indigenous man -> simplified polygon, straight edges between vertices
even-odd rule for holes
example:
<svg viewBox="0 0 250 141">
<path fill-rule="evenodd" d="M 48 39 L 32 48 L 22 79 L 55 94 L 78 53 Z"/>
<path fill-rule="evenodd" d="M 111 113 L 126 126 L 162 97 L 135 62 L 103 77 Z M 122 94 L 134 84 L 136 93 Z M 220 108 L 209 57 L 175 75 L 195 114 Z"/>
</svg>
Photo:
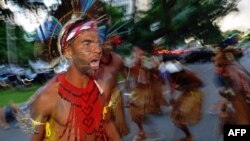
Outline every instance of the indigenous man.
<svg viewBox="0 0 250 141">
<path fill-rule="evenodd" d="M 166 104 L 166 100 L 164 98 L 162 94 L 162 85 L 159 80 L 159 73 L 157 69 L 157 64 L 151 57 L 147 57 L 147 55 L 140 47 L 136 46 L 134 46 L 132 52 L 132 53 L 131 57 L 136 59 L 132 59 L 133 65 L 128 65 L 130 66 L 131 76 L 134 80 L 136 84 L 134 91 L 131 96 L 130 99 L 130 114 L 133 121 L 134 122 L 135 122 L 139 129 L 139 133 L 135 136 L 134 140 L 139 141 L 140 141 L 146 138 L 146 137 L 143 125 L 144 118 L 146 114 L 157 114 L 161 113 L 161 104 Z"/>
<path fill-rule="evenodd" d="M 105 118 L 108 120 L 113 120 L 115 123 L 116 127 L 118 130 L 121 137 L 125 136 L 129 133 L 129 129 L 126 124 L 124 111 L 123 106 L 123 101 L 121 93 L 117 85 L 117 78 L 118 74 L 124 75 L 125 71 L 125 66 L 124 68 L 122 57 L 117 54 L 113 51 L 113 47 L 117 45 L 117 40 L 119 38 L 118 35 L 115 36 L 107 38 L 105 42 L 104 41 L 103 51 L 103 55 L 100 62 L 100 68 L 97 73 L 96 75 L 98 83 L 99 83 L 104 90 L 105 104 L 106 105 L 105 109 L 107 113 Z"/>
<path fill-rule="evenodd" d="M 250 124 L 250 116 L 249 114 L 250 110 L 250 106 L 249 102 L 250 98 L 250 78 L 249 74 L 245 69 L 245 68 L 236 62 L 234 58 L 234 55 L 226 50 L 221 50 L 221 51 L 217 53 L 214 59 L 214 62 L 216 69 L 220 71 L 220 74 L 225 82 L 225 86 L 226 90 L 222 91 L 220 91 L 220 95 L 227 99 L 228 100 L 227 102 L 232 104 L 234 110 L 230 112 L 225 113 L 227 116 L 225 123 L 232 124 Z M 231 111 L 228 109 L 230 109 L 227 105 L 225 102 L 222 108 L 222 112 Z"/>
<path fill-rule="evenodd" d="M 99 63 L 101 58 L 102 52 L 98 34 L 98 29 L 95 21 L 87 18 L 83 18 L 81 19 L 77 19 L 70 21 L 63 27 L 58 40 L 58 48 L 61 54 L 62 54 L 69 60 L 70 65 L 67 71 L 56 76 L 42 87 L 37 93 L 28 106 L 30 107 L 31 116 L 30 120 L 35 128 L 31 140 L 36 141 L 103 141 L 109 140 L 114 141 L 119 141 L 120 139 L 112 122 L 104 122 L 102 117 L 103 107 L 103 97 L 102 95 L 103 91 L 92 77 L 94 73 L 99 67 Z"/>
<path fill-rule="evenodd" d="M 201 115 L 202 98 L 203 96 L 202 92 L 199 89 L 202 85 L 203 84 L 200 78 L 197 77 L 195 73 L 188 69 L 183 67 L 179 62 L 173 61 L 174 62 L 169 62 L 166 66 L 166 67 L 170 73 L 170 81 L 171 85 L 173 85 L 175 89 L 179 90 L 183 93 L 173 102 L 173 108 L 171 114 L 172 120 L 176 126 L 182 130 L 185 133 L 186 137 L 180 139 L 180 141 L 194 141 L 194 139 L 192 135 L 187 126 L 199 122 Z"/>
</svg>

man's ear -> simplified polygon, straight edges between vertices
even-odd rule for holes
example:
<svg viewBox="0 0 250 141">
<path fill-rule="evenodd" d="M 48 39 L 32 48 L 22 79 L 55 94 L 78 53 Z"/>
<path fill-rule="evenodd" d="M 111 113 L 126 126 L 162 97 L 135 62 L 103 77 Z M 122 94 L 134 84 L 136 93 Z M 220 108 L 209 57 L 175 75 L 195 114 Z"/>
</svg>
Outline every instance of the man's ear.
<svg viewBox="0 0 250 141">
<path fill-rule="evenodd" d="M 70 46 L 68 46 L 68 47 L 64 49 L 64 56 L 68 59 L 72 59 L 72 51 Z"/>
</svg>

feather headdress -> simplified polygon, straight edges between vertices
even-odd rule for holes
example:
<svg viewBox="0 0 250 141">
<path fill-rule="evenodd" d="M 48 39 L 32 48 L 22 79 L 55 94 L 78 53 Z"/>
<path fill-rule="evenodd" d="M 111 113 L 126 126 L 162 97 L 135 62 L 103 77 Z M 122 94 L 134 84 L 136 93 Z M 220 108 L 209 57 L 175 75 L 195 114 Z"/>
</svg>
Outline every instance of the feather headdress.
<svg viewBox="0 0 250 141">
<path fill-rule="evenodd" d="M 67 26 L 61 26 L 67 24 L 72 23 L 84 17 L 87 17 L 93 20 L 95 20 L 97 25 L 99 25 L 104 22 L 107 18 L 105 14 L 104 15 L 103 3 L 97 0 L 73 0 L 75 1 L 71 1 L 71 3 L 72 9 L 65 14 L 63 15 L 59 14 L 57 14 L 62 16 L 57 16 L 58 20 L 57 19 L 58 23 L 54 26 L 48 45 L 49 49 L 49 55 L 52 59 L 53 58 L 51 53 L 56 51 L 52 51 L 52 47 L 57 45 L 57 49 L 56 53 L 57 51 L 61 57 L 62 55 L 61 48 L 62 50 L 61 44 L 57 44 L 59 43 L 54 41 L 56 41 L 56 39 L 61 40 L 62 36 L 62 32 L 63 34 L 65 31 L 65 27 Z M 58 32 L 59 30 L 60 32 L 60 33 Z M 76 1 L 78 2 L 73 2 Z"/>
</svg>

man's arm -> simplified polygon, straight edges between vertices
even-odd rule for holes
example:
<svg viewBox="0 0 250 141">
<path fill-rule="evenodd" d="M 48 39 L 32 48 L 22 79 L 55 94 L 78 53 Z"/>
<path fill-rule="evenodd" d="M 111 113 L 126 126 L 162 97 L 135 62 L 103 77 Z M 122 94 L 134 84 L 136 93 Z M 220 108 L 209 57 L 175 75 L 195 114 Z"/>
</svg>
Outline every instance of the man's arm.
<svg viewBox="0 0 250 141">
<path fill-rule="evenodd" d="M 34 98 L 32 102 L 31 102 L 29 106 L 30 108 L 30 115 L 32 123 L 32 127 L 33 125 L 35 130 L 33 133 L 30 138 L 31 141 L 41 141 L 44 139 L 45 133 L 45 127 L 46 123 L 49 119 L 50 114 L 52 109 L 52 102 L 53 104 L 51 97 L 48 93 L 46 89 L 46 88 L 42 90 L 41 90 L 37 93 L 36 93 Z"/>
</svg>

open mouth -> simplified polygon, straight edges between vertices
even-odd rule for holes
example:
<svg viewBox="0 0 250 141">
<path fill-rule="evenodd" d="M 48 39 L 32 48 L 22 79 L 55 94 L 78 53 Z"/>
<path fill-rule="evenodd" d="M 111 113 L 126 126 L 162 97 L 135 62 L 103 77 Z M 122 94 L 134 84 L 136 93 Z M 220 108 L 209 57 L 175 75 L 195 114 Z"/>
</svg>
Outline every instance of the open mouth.
<svg viewBox="0 0 250 141">
<path fill-rule="evenodd" d="M 98 69 L 99 67 L 100 60 L 98 59 L 94 59 L 90 61 L 90 67 L 93 69 Z"/>
</svg>

